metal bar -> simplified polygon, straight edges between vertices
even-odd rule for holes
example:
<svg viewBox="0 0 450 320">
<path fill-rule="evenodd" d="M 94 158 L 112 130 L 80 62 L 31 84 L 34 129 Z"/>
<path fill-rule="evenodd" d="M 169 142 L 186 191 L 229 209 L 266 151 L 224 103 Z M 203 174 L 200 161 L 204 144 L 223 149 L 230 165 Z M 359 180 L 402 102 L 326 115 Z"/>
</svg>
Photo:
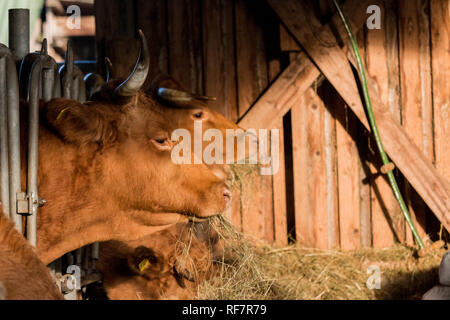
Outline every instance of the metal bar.
<svg viewBox="0 0 450 320">
<path fill-rule="evenodd" d="M 34 53 L 30 53 L 23 58 L 20 64 L 19 73 L 19 94 L 20 98 L 24 100 L 29 101 L 29 99 L 28 92 L 31 69 L 35 61 L 40 58 L 40 53 L 38 52 L 32 52 Z"/>
<path fill-rule="evenodd" d="M 78 89 L 78 95 L 76 99 L 78 100 L 78 102 L 82 103 L 86 102 L 87 96 L 86 90 L 86 86 L 84 80 L 83 81 L 84 75 L 81 70 L 77 67 L 79 74 L 77 75 Z"/>
<path fill-rule="evenodd" d="M 55 80 L 54 87 L 53 98 L 60 98 L 62 94 L 61 82 L 59 73 L 57 68 L 55 68 L 54 72 L 54 76 Z"/>
<path fill-rule="evenodd" d="M 68 99 L 73 98 L 72 95 L 73 80 L 74 66 L 74 58 L 73 51 L 72 49 L 70 39 L 67 44 L 67 48 L 65 60 L 65 64 L 61 67 L 60 72 L 63 82 L 63 97 L 68 98 Z"/>
<path fill-rule="evenodd" d="M 72 79 L 71 94 L 71 99 L 78 100 L 79 90 L 79 83 L 77 78 L 76 76 Z"/>
<path fill-rule="evenodd" d="M 37 231 L 36 222 L 37 218 L 36 216 L 39 203 L 37 183 L 38 149 L 39 112 L 39 108 L 40 88 L 45 87 L 45 86 L 41 84 L 42 78 L 45 74 L 43 71 L 43 56 L 39 59 L 37 59 L 33 65 L 30 77 L 29 90 L 29 107 L 28 140 L 28 163 L 27 186 L 27 192 L 29 203 L 28 207 L 27 226 L 27 236 L 28 240 L 32 246 L 36 246 Z M 50 95 L 53 88 L 47 89 L 43 91 L 50 91 Z"/>
<path fill-rule="evenodd" d="M 7 110 L 7 96 L 6 65 L 6 61 L 5 57 L 0 57 L 0 201 L 1 201 L 4 214 L 9 217 L 10 216 L 9 199 L 9 175 L 8 152 L 8 133 Z"/>
<path fill-rule="evenodd" d="M 30 49 L 30 20 L 29 9 L 9 9 L 9 46 L 16 62 L 19 61 L 29 53 Z"/>
<path fill-rule="evenodd" d="M 31 245 L 36 246 L 37 236 L 37 210 L 39 206 L 39 199 L 37 179 L 38 179 L 38 151 L 39 117 L 39 100 L 41 97 L 46 101 L 52 100 L 54 94 L 60 89 L 59 78 L 57 70 L 57 65 L 54 59 L 47 54 L 47 42 L 45 38 L 38 58 L 34 62 L 31 69 L 28 91 L 29 103 L 28 148 L 28 162 L 27 185 L 28 210 L 27 223 L 27 237 Z"/>
<path fill-rule="evenodd" d="M 96 270 L 96 262 L 98 261 L 99 257 L 99 242 L 96 242 L 91 244 L 91 268 L 92 272 L 95 272 Z"/>
<path fill-rule="evenodd" d="M 44 69 L 42 75 L 42 97 L 45 102 L 46 102 L 52 99 L 54 95 L 55 77 L 55 75 L 54 70 L 50 69 Z"/>
<path fill-rule="evenodd" d="M 9 165 L 9 182 L 10 216 L 16 227 L 19 232 L 22 232 L 22 216 L 17 213 L 17 197 L 19 193 L 22 193 L 21 188 L 21 173 L 20 140 L 20 128 L 19 105 L 19 90 L 16 66 L 12 55 L 9 49 L 1 44 L 0 50 L 6 51 L 6 65 L 7 87 L 7 100 L 8 107 L 7 111 L 8 125 L 8 143 L 9 155 L 8 159 Z"/>
</svg>

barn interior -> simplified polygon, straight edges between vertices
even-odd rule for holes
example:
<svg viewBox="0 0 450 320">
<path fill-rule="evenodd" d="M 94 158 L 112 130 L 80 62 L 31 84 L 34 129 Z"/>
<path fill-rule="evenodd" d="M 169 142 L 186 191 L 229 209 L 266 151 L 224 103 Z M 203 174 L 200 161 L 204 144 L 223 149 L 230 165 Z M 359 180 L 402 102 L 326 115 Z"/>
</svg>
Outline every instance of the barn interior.
<svg viewBox="0 0 450 320">
<path fill-rule="evenodd" d="M 59 65 L 67 63 L 69 39 L 75 63 L 84 74 L 91 72 L 114 79 L 127 79 L 143 49 L 138 30 L 144 32 L 149 48 L 150 70 L 143 88 L 149 88 L 160 73 L 171 74 L 189 93 L 216 98 L 207 102 L 208 107 L 245 129 L 268 129 L 277 146 L 278 169 L 275 174 L 262 175 L 258 164 L 232 165 L 233 183 L 231 204 L 220 223 L 221 236 L 230 247 L 216 263 L 221 266 L 192 288 L 189 283 L 190 298 L 209 299 L 418 299 L 437 282 L 442 257 L 448 248 L 450 223 L 450 117 L 448 112 L 450 64 L 449 54 L 450 0 L 339 0 L 355 35 L 367 75 L 369 91 L 380 135 L 390 161 L 395 166 L 393 172 L 417 233 L 429 250 L 424 254 L 410 229 L 387 177 L 368 121 L 354 54 L 343 24 L 332 0 L 151 0 L 21 0 L 0 3 L 1 25 L 0 42 L 8 46 L 8 9 L 30 8 L 30 52 L 40 51 L 45 38 L 48 53 Z M 98 243 L 71 253 L 51 265 L 52 274 L 65 275 L 67 265 L 77 264 L 84 268 L 83 290 L 71 290 L 66 299 L 104 299 L 103 275 L 95 269 L 98 258 Z M 372 289 L 368 283 L 370 267 L 382 271 L 381 288 Z M 129 289 L 118 285 L 117 291 Z M 149 298 L 172 298 L 164 295 Z M 108 57 L 113 67 L 105 63 Z"/>
</svg>

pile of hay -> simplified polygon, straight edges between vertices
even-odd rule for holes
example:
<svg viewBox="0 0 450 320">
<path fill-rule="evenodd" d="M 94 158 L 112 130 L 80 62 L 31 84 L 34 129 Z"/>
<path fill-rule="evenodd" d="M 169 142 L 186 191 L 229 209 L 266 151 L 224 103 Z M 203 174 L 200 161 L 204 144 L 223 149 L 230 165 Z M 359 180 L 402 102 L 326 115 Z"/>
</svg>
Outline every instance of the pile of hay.
<svg viewBox="0 0 450 320">
<path fill-rule="evenodd" d="M 277 248 L 248 241 L 240 234 L 222 217 L 211 222 L 228 244 L 228 248 L 222 260 L 217 262 L 217 276 L 201 284 L 198 290 L 198 299 L 420 299 L 425 292 L 437 283 L 438 268 L 445 249 L 438 249 L 422 258 L 418 258 L 414 249 L 399 245 L 386 249 L 365 249 L 349 252 L 303 248 L 294 245 L 284 248 Z M 370 266 L 378 266 L 381 273 L 381 289 L 368 289 L 366 282 L 373 272 L 367 273 Z"/>
</svg>

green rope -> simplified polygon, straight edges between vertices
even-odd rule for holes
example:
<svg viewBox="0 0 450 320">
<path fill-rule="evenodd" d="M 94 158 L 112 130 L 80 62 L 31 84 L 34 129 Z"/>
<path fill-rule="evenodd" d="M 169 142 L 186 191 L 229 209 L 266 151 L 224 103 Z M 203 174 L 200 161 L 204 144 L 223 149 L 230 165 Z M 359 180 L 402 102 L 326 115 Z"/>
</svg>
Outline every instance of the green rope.
<svg viewBox="0 0 450 320">
<path fill-rule="evenodd" d="M 360 75 L 364 97 L 365 104 L 367 111 L 368 118 L 371 130 L 374 136 L 383 164 L 386 165 L 390 163 L 387 155 L 384 149 L 375 120 L 371 102 L 369 95 L 366 78 L 358 46 L 344 14 L 336 0 L 333 0 L 350 40 L 356 59 L 357 65 Z M 388 170 L 387 174 L 389 182 L 393 191 L 394 195 L 398 202 L 405 219 L 409 226 L 417 243 L 422 250 L 424 248 L 424 244 L 417 231 L 412 220 L 407 207 L 401 194 L 392 170 Z"/>
</svg>

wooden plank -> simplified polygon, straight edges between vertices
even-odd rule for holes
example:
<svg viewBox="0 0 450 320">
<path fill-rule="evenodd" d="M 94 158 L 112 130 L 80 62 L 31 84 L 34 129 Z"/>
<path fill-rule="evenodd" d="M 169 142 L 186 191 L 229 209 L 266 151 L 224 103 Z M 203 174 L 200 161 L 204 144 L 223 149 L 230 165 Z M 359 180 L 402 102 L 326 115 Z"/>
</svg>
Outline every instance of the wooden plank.
<svg viewBox="0 0 450 320">
<path fill-rule="evenodd" d="M 420 0 L 400 0 L 398 4 L 399 22 L 399 36 L 400 64 L 402 111 L 402 125 L 416 145 L 422 150 L 426 158 L 433 162 L 432 104 L 429 35 L 429 27 L 428 2 Z M 421 238 L 426 234 L 426 206 L 407 183 L 405 190 L 405 194 L 408 202 L 411 215 Z M 406 234 L 408 243 L 413 244 L 414 240 L 411 232 L 408 229 Z"/>
<path fill-rule="evenodd" d="M 264 235 L 264 220 L 263 215 L 262 194 L 261 177 L 258 168 L 251 166 L 254 168 L 243 168 L 239 170 L 244 170 L 244 177 L 240 195 L 241 203 L 242 232 L 251 238 L 256 239 L 263 239 Z"/>
<path fill-rule="evenodd" d="M 283 25 L 281 25 L 280 28 L 280 41 L 281 51 L 301 51 L 301 49 L 299 46 Z"/>
<path fill-rule="evenodd" d="M 233 186 L 232 193 L 231 214 L 231 218 L 230 220 L 233 226 L 238 230 L 242 232 L 242 221 L 241 200 L 241 191 L 242 187 L 240 183 L 239 182 Z"/>
<path fill-rule="evenodd" d="M 377 95 L 373 86 L 369 81 L 369 87 L 375 115 L 384 145 L 387 152 L 393 161 L 424 200 L 436 216 L 446 228 L 450 230 L 450 192 L 445 183 L 417 146 L 413 143 L 404 130 L 394 119 Z M 316 40 L 317 34 L 313 34 L 311 30 L 318 30 L 321 26 L 312 16 L 308 14 L 300 3 L 288 2 L 279 3 L 273 0 L 269 0 L 270 5 L 275 9 L 287 27 L 302 45 L 306 48 L 318 67 L 329 80 L 367 129 L 368 125 L 358 90 L 346 57 L 337 45 L 331 45 L 333 37 L 331 32 L 327 26 L 323 27 L 319 37 L 327 42 L 326 49 L 322 43 Z M 311 28 L 301 28 L 296 22 L 309 20 Z"/>
<path fill-rule="evenodd" d="M 344 250 L 358 249 L 361 245 L 360 236 L 360 196 L 359 171 L 360 165 L 358 151 L 356 144 L 352 137 L 355 133 L 356 125 L 354 121 L 348 120 L 351 116 L 349 109 L 341 99 L 338 99 L 335 104 L 336 116 L 337 121 L 336 126 L 337 162 L 338 183 L 339 197 L 339 205 L 340 247 Z"/>
<path fill-rule="evenodd" d="M 318 93 L 325 106 L 324 119 L 324 155 L 326 167 L 324 174 L 326 175 L 326 196 L 327 210 L 328 232 L 328 248 L 340 248 L 339 208 L 338 195 L 339 195 L 337 166 L 338 162 L 338 150 L 339 146 L 337 141 L 336 112 L 340 102 L 343 107 L 344 104 L 338 95 L 329 83 L 328 81 L 324 81 L 318 89 Z"/>
<path fill-rule="evenodd" d="M 183 84 L 187 88 L 193 92 L 203 94 L 203 81 L 202 48 L 201 13 L 200 1 L 176 0 L 167 0 L 168 9 L 169 67 L 170 74 Z"/>
<path fill-rule="evenodd" d="M 313 82 L 320 74 L 319 70 L 315 68 L 306 55 L 302 51 L 281 74 L 277 79 L 268 89 L 265 93 L 237 124 L 245 128 L 256 128 L 254 127 L 270 128 L 273 122 L 287 112 L 294 101 L 298 100 L 303 93 L 308 89 Z"/>
<path fill-rule="evenodd" d="M 308 110 L 306 92 L 298 102 L 292 105 L 291 112 L 292 140 L 293 173 L 294 189 L 295 222 L 296 242 L 303 246 L 311 247 L 315 244 L 312 235 L 312 209 L 309 200 L 309 188 L 308 152 L 307 129 L 307 122 Z"/>
<path fill-rule="evenodd" d="M 154 1 L 137 0 L 136 8 L 137 7 L 136 25 L 143 30 L 149 44 L 150 58 L 150 66 L 149 75 L 144 86 L 144 88 L 148 87 L 154 77 L 160 73 L 169 73 L 168 58 L 168 45 L 167 40 L 168 36 L 167 31 L 167 0 L 152 0 Z"/>
<path fill-rule="evenodd" d="M 431 8 L 431 29 L 432 51 L 433 85 L 435 136 L 435 143 L 436 165 L 439 172 L 450 182 L 450 160 L 448 156 L 448 150 L 450 150 L 450 133 L 449 118 L 450 84 L 448 80 L 450 77 L 450 61 L 449 56 L 450 48 L 450 2 L 443 0 L 431 0 L 430 4 Z"/>
<path fill-rule="evenodd" d="M 274 190 L 274 177 L 271 175 L 262 175 L 261 178 L 262 200 L 262 207 L 264 223 L 264 239 L 269 243 L 273 243 L 275 240 L 275 235 Z M 268 79 L 270 83 L 277 77 L 280 72 L 281 65 L 280 60 L 281 51 L 277 46 L 273 45 L 271 50 L 268 50 Z M 266 33 L 266 40 L 269 43 L 274 43 L 279 42 L 277 27 L 279 27 L 278 21 L 274 19 L 273 21 L 268 21 L 268 25 L 269 29 Z M 272 136 L 270 132 L 268 132 L 268 142 L 267 146 L 268 154 L 271 154 L 271 142 Z M 284 166 L 282 166 L 282 170 L 284 170 Z"/>
<path fill-rule="evenodd" d="M 269 128 L 276 119 L 283 116 L 289 109 L 293 101 L 298 100 L 302 94 L 306 91 L 321 73 L 309 59 L 305 53 L 300 52 L 295 59 L 291 59 L 290 64 L 277 79 L 257 101 L 249 111 L 239 120 L 238 124 L 245 128 L 254 128 L 258 127 Z M 350 23 L 353 27 L 353 30 L 359 30 L 364 24 L 366 20 L 365 12 L 367 7 L 375 2 L 368 0 L 362 0 L 360 1 L 347 1 L 343 7 L 344 12 L 352 12 L 353 14 L 349 16 Z M 341 31 L 339 18 L 335 15 L 333 18 L 333 24 L 337 26 Z M 285 102 L 290 101 L 290 103 Z"/>
<path fill-rule="evenodd" d="M 236 78 L 236 65 L 234 53 L 233 9 L 229 2 L 225 0 L 202 0 L 203 34 L 203 43 L 205 94 L 211 96 L 217 97 L 217 100 L 208 103 L 209 107 L 235 122 L 237 121 Z"/>
<path fill-rule="evenodd" d="M 284 139 L 283 122 L 280 118 L 277 125 L 274 129 L 278 129 L 279 139 L 278 143 L 279 147 L 279 152 L 278 156 L 279 165 L 278 172 L 269 178 L 272 184 L 271 187 L 271 195 L 270 199 L 265 199 L 265 201 L 272 200 L 272 218 L 267 219 L 267 228 L 269 228 L 268 224 L 272 219 L 273 226 L 273 242 L 279 246 L 286 246 L 288 242 L 287 237 L 286 203 L 285 159 L 284 158 Z M 269 81 L 273 82 L 275 78 L 279 75 L 281 69 L 280 54 L 280 50 L 277 50 L 278 58 L 273 57 L 269 61 Z M 280 40 L 279 39 L 272 39 L 272 41 Z M 279 29 L 279 25 L 277 21 L 278 28 L 273 29 Z"/>
<path fill-rule="evenodd" d="M 97 0 L 94 5 L 95 13 L 97 50 L 100 63 L 97 65 L 100 74 L 105 74 L 105 67 L 103 61 L 103 57 L 109 57 L 114 65 L 112 72 L 112 78 L 126 77 L 132 69 L 138 56 L 139 47 L 134 26 L 134 6 L 119 0 Z"/>
<path fill-rule="evenodd" d="M 324 135 L 325 139 L 324 144 L 324 155 L 326 179 L 326 208 L 327 218 L 328 248 L 330 249 L 339 247 L 339 234 L 338 197 L 337 174 L 337 156 L 336 147 L 337 143 L 336 136 L 336 119 L 334 118 L 335 106 L 329 106 L 324 109 Z"/>
<path fill-rule="evenodd" d="M 286 177 L 284 151 L 284 139 L 283 120 L 280 118 L 274 127 L 279 130 L 279 169 L 277 173 L 273 175 L 273 193 L 274 209 L 274 236 L 276 245 L 281 246 L 285 246 L 288 244 L 287 233 L 287 220 L 286 197 Z"/>
<path fill-rule="evenodd" d="M 383 13 L 382 25 L 381 29 L 367 29 L 366 40 L 365 60 L 367 73 L 373 79 L 376 84 L 381 101 L 386 105 L 395 120 L 400 123 L 401 110 L 400 106 L 398 50 L 397 24 L 396 19 L 395 4 L 390 1 L 383 1 L 381 8 Z M 404 220 L 397 202 L 393 194 L 390 186 L 385 176 L 378 174 L 378 169 L 381 163 L 375 155 L 376 166 L 370 162 L 372 193 L 372 213 L 373 235 L 373 246 L 379 248 L 387 247 L 393 244 L 394 237 L 392 234 L 392 227 L 395 231 L 395 236 L 400 242 L 404 242 L 405 238 L 405 225 Z"/>
<path fill-rule="evenodd" d="M 263 239 L 267 241 L 268 243 L 272 244 L 274 241 L 274 214 L 273 210 L 274 206 L 273 201 L 273 180 L 271 175 L 261 175 L 261 186 L 262 208 L 263 230 Z M 268 134 L 268 135 L 270 139 L 270 134 Z"/>
<path fill-rule="evenodd" d="M 130 5 L 130 4 L 120 0 L 97 0 L 94 4 L 96 23 L 96 34 L 97 40 L 102 40 L 104 39 L 109 40 L 121 37 L 133 37 L 135 32 L 134 23 L 134 5 Z"/>
<path fill-rule="evenodd" d="M 326 148 L 324 132 L 324 127 L 325 107 L 322 101 L 312 89 L 309 89 L 302 100 L 292 106 L 291 112 L 292 116 L 292 133 L 293 157 L 296 234 L 296 239 L 299 244 L 312 247 L 325 249 L 329 247 L 328 218 L 329 212 L 327 207 L 331 204 L 327 202 L 327 180 L 328 178 L 326 164 Z"/>
<path fill-rule="evenodd" d="M 439 173 L 448 183 L 450 180 L 450 157 L 448 156 L 450 148 L 450 105 L 449 107 L 450 99 L 450 53 L 450 2 L 447 0 L 430 0 L 431 41 L 432 49 L 433 99 L 434 121 L 434 126 L 435 164 Z"/>
<path fill-rule="evenodd" d="M 236 55 L 237 73 L 238 95 L 238 116 L 241 117 L 249 108 L 268 85 L 268 81 L 266 51 L 261 19 L 261 5 L 260 1 L 250 0 L 235 0 Z"/>
</svg>

